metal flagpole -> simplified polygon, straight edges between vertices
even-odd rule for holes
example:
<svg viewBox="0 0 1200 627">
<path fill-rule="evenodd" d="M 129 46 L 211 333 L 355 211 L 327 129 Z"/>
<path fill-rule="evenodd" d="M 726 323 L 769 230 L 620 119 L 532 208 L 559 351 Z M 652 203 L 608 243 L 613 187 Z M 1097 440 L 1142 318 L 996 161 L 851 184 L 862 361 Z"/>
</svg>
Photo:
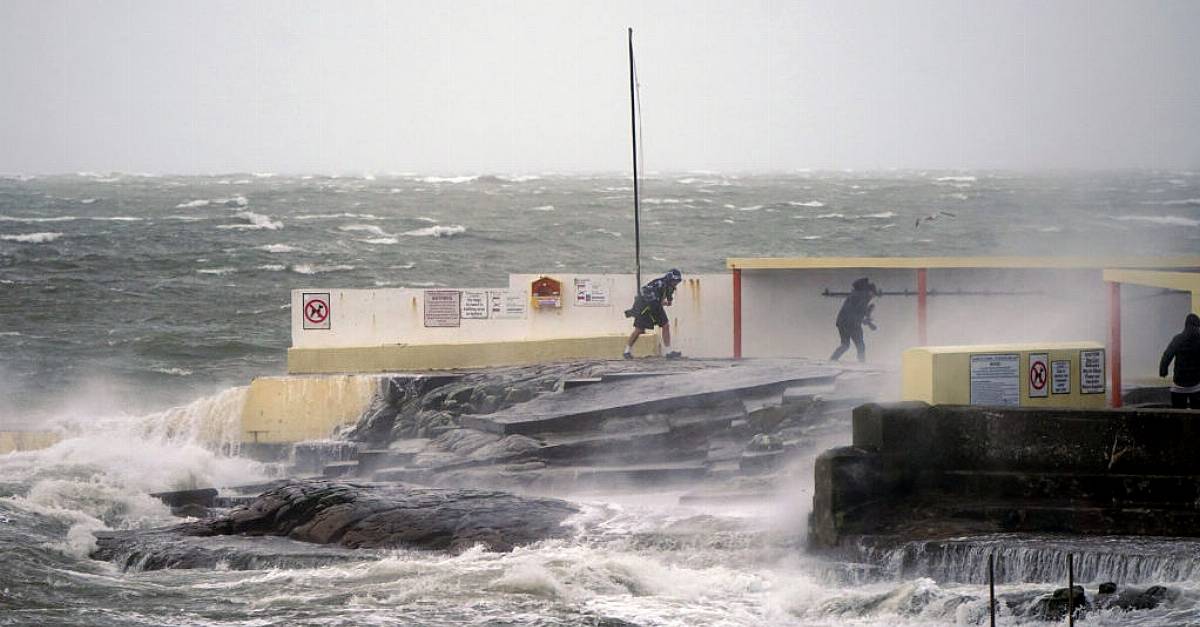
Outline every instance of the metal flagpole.
<svg viewBox="0 0 1200 627">
<path fill-rule="evenodd" d="M 632 37 L 632 28 L 628 27 L 628 36 L 631 106 L 631 119 L 632 141 L 634 205 L 635 227 L 635 256 L 636 278 L 635 292 L 640 290 L 642 284 L 640 254 L 640 208 L 638 174 L 637 123 L 636 84 Z"/>
</svg>

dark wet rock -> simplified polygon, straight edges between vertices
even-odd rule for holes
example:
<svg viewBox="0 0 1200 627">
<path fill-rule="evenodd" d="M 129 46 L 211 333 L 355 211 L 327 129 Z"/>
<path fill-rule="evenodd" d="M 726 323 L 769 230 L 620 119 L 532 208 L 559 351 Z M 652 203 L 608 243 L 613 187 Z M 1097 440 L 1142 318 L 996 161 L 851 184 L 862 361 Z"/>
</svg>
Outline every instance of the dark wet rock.
<svg viewBox="0 0 1200 627">
<path fill-rule="evenodd" d="M 523 497 L 499 491 L 417 488 L 400 484 L 354 483 L 321 480 L 294 483 L 265 492 L 251 504 L 233 510 L 223 517 L 151 531 L 110 532 L 99 535 L 93 558 L 127 563 L 134 554 L 144 567 L 187 567 L 191 563 L 209 564 L 210 553 L 200 544 L 176 541 L 185 537 L 244 536 L 281 536 L 304 542 L 335 545 L 347 548 L 409 548 L 458 551 L 479 544 L 490 550 L 503 551 L 549 538 L 565 537 L 571 531 L 561 523 L 579 510 L 573 505 L 558 499 Z M 169 557 L 155 558 L 146 557 L 163 554 Z"/>
<path fill-rule="evenodd" d="M 1090 606 L 1082 586 L 1075 586 L 1070 589 L 1066 588 L 1058 588 L 1051 594 L 1038 600 L 1036 606 L 1036 615 L 1040 620 L 1059 621 L 1066 617 L 1068 613 L 1068 605 L 1072 608 L 1074 613 L 1086 611 Z"/>
<path fill-rule="evenodd" d="M 1130 590 L 1128 594 L 1122 594 L 1114 605 L 1126 610 L 1143 610 L 1154 609 L 1163 603 L 1175 599 L 1179 593 L 1166 587 L 1156 585 L 1139 592 Z"/>
<path fill-rule="evenodd" d="M 783 442 L 781 438 L 767 434 L 760 433 L 754 436 L 746 446 L 746 450 L 756 452 L 775 451 L 783 449 Z"/>
<path fill-rule="evenodd" d="M 508 389 L 504 397 L 503 401 L 505 405 L 513 405 L 529 401 L 534 397 L 534 393 L 531 389 L 523 387 L 513 387 Z"/>
<path fill-rule="evenodd" d="M 1113 582 L 1106 582 L 1100 584 L 1098 588 L 1098 594 L 1113 594 L 1117 592 L 1117 585 Z"/>
</svg>

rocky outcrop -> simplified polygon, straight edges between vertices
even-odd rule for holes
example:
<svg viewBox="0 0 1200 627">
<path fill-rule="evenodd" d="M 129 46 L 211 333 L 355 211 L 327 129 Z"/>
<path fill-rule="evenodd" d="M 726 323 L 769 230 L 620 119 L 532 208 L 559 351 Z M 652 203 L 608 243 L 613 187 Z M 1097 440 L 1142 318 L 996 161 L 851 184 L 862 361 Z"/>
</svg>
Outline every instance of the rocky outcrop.
<svg viewBox="0 0 1200 627">
<path fill-rule="evenodd" d="M 181 546 L 189 549 L 175 559 L 174 568 L 191 561 L 203 564 L 208 557 L 203 546 L 192 543 L 169 542 L 173 538 L 227 536 L 283 536 L 294 540 L 352 548 L 409 548 L 456 551 L 480 544 L 493 551 L 509 551 L 515 547 L 550 538 L 565 537 L 571 530 L 561 524 L 579 508 L 559 499 L 523 497 L 496 491 L 417 488 L 400 484 L 356 483 L 329 481 L 305 481 L 286 485 L 266 492 L 249 505 L 235 509 L 221 517 L 148 532 L 114 532 L 99 534 L 94 558 L 127 562 L 136 554 L 144 564 L 168 563 L 172 560 L 147 560 L 139 545 L 168 546 L 178 554 Z"/>
</svg>

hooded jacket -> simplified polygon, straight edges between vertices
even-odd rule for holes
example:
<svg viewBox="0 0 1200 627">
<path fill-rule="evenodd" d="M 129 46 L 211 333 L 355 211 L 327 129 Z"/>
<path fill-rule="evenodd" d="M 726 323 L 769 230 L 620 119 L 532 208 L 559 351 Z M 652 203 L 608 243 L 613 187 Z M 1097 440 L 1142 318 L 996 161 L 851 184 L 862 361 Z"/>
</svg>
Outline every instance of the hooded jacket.
<svg viewBox="0 0 1200 627">
<path fill-rule="evenodd" d="M 1185 326 L 1183 332 L 1175 335 L 1164 352 L 1160 362 L 1159 375 L 1164 377 L 1168 375 L 1168 370 L 1171 360 L 1175 360 L 1173 381 L 1176 386 L 1183 387 L 1189 387 L 1200 384 L 1200 317 L 1193 313 L 1188 315 L 1185 320 Z"/>
<path fill-rule="evenodd" d="M 870 301 L 872 297 L 878 291 L 875 285 L 871 283 L 868 278 L 864 277 L 857 280 L 852 283 L 853 290 L 843 303 L 837 317 L 836 326 L 843 328 L 850 328 L 861 325 L 870 315 L 872 308 Z"/>
</svg>

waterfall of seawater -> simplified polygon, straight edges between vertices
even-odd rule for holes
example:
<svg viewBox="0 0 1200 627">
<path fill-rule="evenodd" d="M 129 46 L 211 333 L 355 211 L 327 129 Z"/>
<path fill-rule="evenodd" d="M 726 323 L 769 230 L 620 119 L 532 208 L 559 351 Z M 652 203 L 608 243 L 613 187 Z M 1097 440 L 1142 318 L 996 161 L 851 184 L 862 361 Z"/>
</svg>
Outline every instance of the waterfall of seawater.
<svg viewBox="0 0 1200 627">
<path fill-rule="evenodd" d="M 928 577 L 939 581 L 980 584 L 986 583 L 988 556 L 995 555 L 995 578 L 998 583 L 1041 582 L 1060 583 L 1067 580 L 1067 553 L 1073 554 L 1075 580 L 1081 582 L 1165 583 L 1192 580 L 1200 576 L 1200 540 L 1184 538 L 1082 537 L 1032 537 L 989 536 L 941 541 L 914 541 L 895 546 L 878 546 L 863 542 L 857 548 L 861 561 L 884 565 L 873 577 L 899 578 Z"/>
</svg>

